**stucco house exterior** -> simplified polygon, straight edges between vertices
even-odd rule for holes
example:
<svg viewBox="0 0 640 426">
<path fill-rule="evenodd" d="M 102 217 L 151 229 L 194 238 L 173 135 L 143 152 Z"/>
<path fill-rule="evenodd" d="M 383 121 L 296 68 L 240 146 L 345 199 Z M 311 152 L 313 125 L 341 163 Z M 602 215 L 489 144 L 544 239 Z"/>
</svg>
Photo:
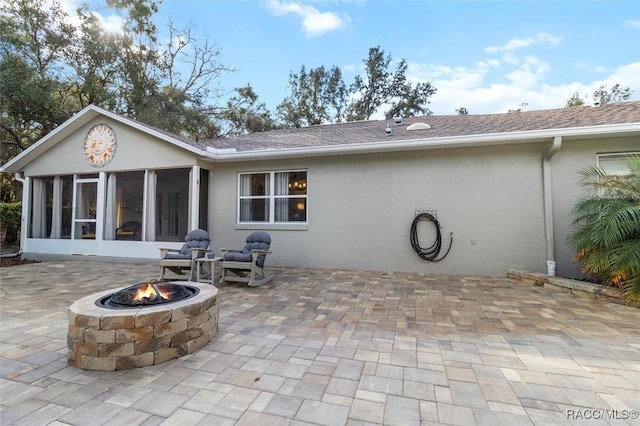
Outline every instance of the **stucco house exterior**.
<svg viewBox="0 0 640 426">
<path fill-rule="evenodd" d="M 160 247 L 179 247 L 189 229 L 202 228 L 210 232 L 214 251 L 222 247 L 241 247 L 248 232 L 257 229 L 269 231 L 273 240 L 269 265 L 503 276 L 508 268 L 547 272 L 547 261 L 555 262 L 557 275 L 579 278 L 580 271 L 567 244 L 573 206 L 583 194 L 576 171 L 588 165 L 599 165 L 612 172 L 624 171 L 626 154 L 640 153 L 640 101 L 606 105 L 486 115 L 431 116 L 356 122 L 271 131 L 242 136 L 195 142 L 150 127 L 90 105 L 2 167 L 3 172 L 12 172 L 23 184 L 22 250 L 26 254 L 50 254 L 158 258 Z M 440 262 L 423 261 L 410 245 L 410 228 L 417 214 L 430 211 L 439 221 L 445 250 L 452 232 L 453 242 L 449 254 Z M 420 244 L 429 247 L 436 232 L 432 222 L 418 224 Z"/>
</svg>

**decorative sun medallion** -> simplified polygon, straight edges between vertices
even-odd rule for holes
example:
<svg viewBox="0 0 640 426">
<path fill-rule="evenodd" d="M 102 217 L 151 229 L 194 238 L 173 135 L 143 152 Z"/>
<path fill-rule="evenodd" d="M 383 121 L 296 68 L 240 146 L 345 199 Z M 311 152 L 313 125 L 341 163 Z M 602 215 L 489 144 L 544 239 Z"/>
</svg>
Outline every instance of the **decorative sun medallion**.
<svg viewBox="0 0 640 426">
<path fill-rule="evenodd" d="M 103 167 L 109 163 L 115 154 L 117 142 L 114 130 L 106 124 L 97 124 L 89 130 L 84 140 L 83 152 L 87 161 L 94 167 Z"/>
</svg>

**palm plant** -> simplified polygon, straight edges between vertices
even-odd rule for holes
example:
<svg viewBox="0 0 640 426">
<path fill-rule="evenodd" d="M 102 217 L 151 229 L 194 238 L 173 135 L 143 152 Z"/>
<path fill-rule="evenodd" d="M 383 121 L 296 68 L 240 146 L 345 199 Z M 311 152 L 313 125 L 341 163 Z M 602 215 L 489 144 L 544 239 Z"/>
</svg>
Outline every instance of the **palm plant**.
<svg viewBox="0 0 640 426">
<path fill-rule="evenodd" d="M 578 201 L 573 211 L 575 229 L 569 236 L 570 245 L 578 252 L 574 260 L 582 262 L 583 271 L 596 277 L 600 282 L 621 288 L 628 301 L 640 302 L 640 155 L 628 156 L 629 175 L 610 175 L 600 168 L 590 166 L 580 171 L 582 185 L 589 189 L 589 196 Z"/>
</svg>

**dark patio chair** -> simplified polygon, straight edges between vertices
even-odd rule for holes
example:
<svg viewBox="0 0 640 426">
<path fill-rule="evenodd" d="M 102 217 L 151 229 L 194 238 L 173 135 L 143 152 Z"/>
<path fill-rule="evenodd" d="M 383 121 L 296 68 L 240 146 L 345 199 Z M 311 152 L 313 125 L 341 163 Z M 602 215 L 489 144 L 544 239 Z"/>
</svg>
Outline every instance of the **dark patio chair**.
<svg viewBox="0 0 640 426">
<path fill-rule="evenodd" d="M 166 271 L 169 270 L 178 275 L 186 275 L 188 272 L 188 281 L 194 281 L 196 270 L 195 260 L 202 257 L 207 253 L 211 251 L 208 248 L 210 244 L 210 236 L 205 230 L 197 229 L 189 232 L 185 237 L 185 242 L 180 249 L 160 248 L 161 254 L 160 268 L 161 266 L 160 280 L 164 280 Z"/>
<path fill-rule="evenodd" d="M 222 255 L 222 276 L 220 282 L 246 282 L 250 286 L 259 286 L 268 283 L 274 278 L 264 270 L 266 255 L 270 253 L 271 236 L 266 232 L 261 231 L 257 231 L 250 234 L 246 240 L 246 244 L 242 250 L 235 250 L 221 249 Z"/>
</svg>

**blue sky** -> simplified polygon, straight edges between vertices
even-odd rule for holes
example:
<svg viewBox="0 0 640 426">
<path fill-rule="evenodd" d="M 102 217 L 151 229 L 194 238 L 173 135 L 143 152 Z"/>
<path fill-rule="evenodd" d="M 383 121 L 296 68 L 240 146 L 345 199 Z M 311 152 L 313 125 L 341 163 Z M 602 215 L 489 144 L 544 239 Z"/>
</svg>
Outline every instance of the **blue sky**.
<svg viewBox="0 0 640 426">
<path fill-rule="evenodd" d="M 437 89 L 430 107 L 435 114 L 455 114 L 455 108 L 465 107 L 472 113 L 498 113 L 523 106 L 527 110 L 563 107 L 574 91 L 590 99 L 594 90 L 603 85 L 608 88 L 617 83 L 633 89 L 633 100 L 640 100 L 640 0 L 483 1 L 479 0 L 319 0 L 311 1 L 289 0 L 164 0 L 156 22 L 161 29 L 170 17 L 179 26 L 193 24 L 195 33 L 217 43 L 222 52 L 218 59 L 224 64 L 235 67 L 236 71 L 222 77 L 219 84 L 227 91 L 251 83 L 262 102 L 272 109 L 286 96 L 289 71 L 298 72 L 303 64 L 308 68 L 339 66 L 348 85 L 361 70 L 369 48 L 379 46 L 395 60 L 403 58 L 408 62 L 408 78 L 414 82 L 430 81 Z"/>
</svg>

